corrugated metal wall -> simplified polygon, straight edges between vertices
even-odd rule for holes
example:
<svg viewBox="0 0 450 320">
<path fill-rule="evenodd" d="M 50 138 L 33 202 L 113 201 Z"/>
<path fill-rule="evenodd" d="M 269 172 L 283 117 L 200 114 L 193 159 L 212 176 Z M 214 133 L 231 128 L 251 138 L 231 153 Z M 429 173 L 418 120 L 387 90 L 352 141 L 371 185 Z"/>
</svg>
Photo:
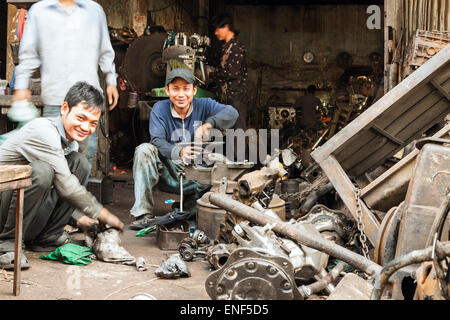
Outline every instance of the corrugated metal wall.
<svg viewBox="0 0 450 320">
<path fill-rule="evenodd" d="M 405 77 L 401 69 L 401 65 L 408 53 L 408 45 L 412 42 L 412 38 L 416 30 L 435 31 L 450 31 L 450 0 L 385 0 L 385 77 L 384 81 L 385 87 L 385 93 L 390 90 L 396 85 Z"/>
<path fill-rule="evenodd" d="M 405 31 L 403 39 L 405 44 L 415 32 L 418 29 L 430 31 L 450 31 L 450 0 L 406 0 L 396 1 L 400 2 L 402 7 L 400 11 L 402 15 L 402 29 Z"/>
</svg>

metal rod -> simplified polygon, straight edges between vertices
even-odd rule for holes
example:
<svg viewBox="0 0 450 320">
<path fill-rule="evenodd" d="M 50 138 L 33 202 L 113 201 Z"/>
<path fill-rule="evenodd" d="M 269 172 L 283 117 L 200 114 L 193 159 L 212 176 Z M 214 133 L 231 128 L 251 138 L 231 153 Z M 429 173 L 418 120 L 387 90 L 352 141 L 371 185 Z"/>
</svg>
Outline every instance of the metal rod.
<svg viewBox="0 0 450 320">
<path fill-rule="evenodd" d="M 294 225 L 273 218 L 255 209 L 241 203 L 224 194 L 214 193 L 209 193 L 204 197 L 209 197 L 210 203 L 215 205 L 241 217 L 245 219 L 263 226 L 269 224 L 274 225 L 272 230 L 281 234 L 301 244 L 328 254 L 338 259 L 346 262 L 350 265 L 370 275 L 373 275 L 381 271 L 382 267 L 370 260 L 358 254 L 321 237 L 311 234 L 302 228 L 300 224 Z"/>
<path fill-rule="evenodd" d="M 306 296 L 309 296 L 313 294 L 321 291 L 325 289 L 331 282 L 335 280 L 348 264 L 342 261 L 340 261 L 326 276 L 314 283 L 306 286 L 302 286 L 298 289 Z"/>
<path fill-rule="evenodd" d="M 183 178 L 184 172 L 182 172 L 184 171 L 180 172 L 180 211 L 183 212 Z"/>
<path fill-rule="evenodd" d="M 420 250 L 416 250 L 397 258 L 393 260 L 384 267 L 381 271 L 379 275 L 376 279 L 374 288 L 371 296 L 371 300 L 377 300 L 381 299 L 384 288 L 390 277 L 394 273 L 398 270 L 404 267 L 412 264 L 421 263 L 432 260 L 433 250 L 433 246 Z M 450 242 L 441 243 L 437 240 L 435 251 L 437 255 L 439 260 L 441 260 L 447 256 L 450 256 Z"/>
</svg>

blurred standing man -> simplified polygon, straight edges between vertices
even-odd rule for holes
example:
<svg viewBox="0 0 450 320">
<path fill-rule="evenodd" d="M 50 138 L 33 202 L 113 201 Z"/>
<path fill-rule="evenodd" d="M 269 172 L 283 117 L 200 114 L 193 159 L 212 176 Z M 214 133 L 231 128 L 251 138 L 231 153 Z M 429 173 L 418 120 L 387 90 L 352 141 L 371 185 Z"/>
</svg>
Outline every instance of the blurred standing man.
<svg viewBox="0 0 450 320">
<path fill-rule="evenodd" d="M 19 64 L 16 69 L 14 101 L 30 99 L 29 80 L 33 72 L 40 67 L 41 77 L 41 96 L 44 103 L 43 117 L 55 117 L 60 116 L 60 109 L 66 93 L 72 85 L 79 81 L 85 81 L 101 90 L 98 75 L 98 66 L 106 77 L 106 91 L 110 111 L 117 105 L 119 95 L 116 87 L 117 83 L 114 61 L 114 51 L 110 41 L 105 14 L 101 6 L 92 0 L 43 0 L 34 4 L 29 10 L 19 50 Z M 92 159 L 97 152 L 97 131 L 80 145 L 80 152 L 86 155 L 90 164 Z"/>
<path fill-rule="evenodd" d="M 236 36 L 238 33 L 233 24 L 233 20 L 229 14 L 222 14 L 214 19 L 215 34 L 218 40 L 225 41 L 221 51 L 221 56 L 219 65 L 216 71 L 210 74 L 210 78 L 219 85 L 219 99 L 221 103 L 234 106 L 239 113 L 239 117 L 235 125 L 234 129 L 240 128 L 246 131 L 247 127 L 246 122 L 248 104 L 247 81 L 248 77 L 246 55 L 246 51 L 243 45 Z"/>
</svg>

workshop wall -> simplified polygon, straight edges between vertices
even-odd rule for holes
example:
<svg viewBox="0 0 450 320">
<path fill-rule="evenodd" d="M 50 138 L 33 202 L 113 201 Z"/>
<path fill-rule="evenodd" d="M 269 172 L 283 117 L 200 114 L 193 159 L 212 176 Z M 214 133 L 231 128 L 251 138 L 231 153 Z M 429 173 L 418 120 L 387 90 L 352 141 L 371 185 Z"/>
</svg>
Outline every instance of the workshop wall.
<svg viewBox="0 0 450 320">
<path fill-rule="evenodd" d="M 151 21 L 156 25 L 160 25 L 164 27 L 168 30 L 172 30 L 190 32 L 198 32 L 203 29 L 206 32 L 205 16 L 208 11 L 209 2 L 204 0 L 172 0 L 170 1 L 162 0 L 96 0 L 103 8 L 107 16 L 109 26 L 115 28 L 130 28 L 135 30 L 138 35 L 142 35 L 150 15 Z"/>
<path fill-rule="evenodd" d="M 235 24 L 240 33 L 239 37 L 245 45 L 248 51 L 249 64 L 250 94 L 254 105 L 264 106 L 271 95 L 275 95 L 279 97 L 280 102 L 293 103 L 304 91 L 294 89 L 304 89 L 310 84 L 315 84 L 321 87 L 334 86 L 345 69 L 338 65 L 337 56 L 342 52 L 347 52 L 352 55 L 353 65 L 371 66 L 369 56 L 373 51 L 383 56 L 384 35 L 381 16 L 381 28 L 370 30 L 367 26 L 367 5 L 300 5 L 268 6 L 226 5 L 225 10 L 234 16 Z M 303 54 L 308 51 L 314 53 L 314 61 L 308 64 L 303 61 Z M 329 102 L 331 91 L 321 91 L 317 93 L 324 102 Z"/>
</svg>

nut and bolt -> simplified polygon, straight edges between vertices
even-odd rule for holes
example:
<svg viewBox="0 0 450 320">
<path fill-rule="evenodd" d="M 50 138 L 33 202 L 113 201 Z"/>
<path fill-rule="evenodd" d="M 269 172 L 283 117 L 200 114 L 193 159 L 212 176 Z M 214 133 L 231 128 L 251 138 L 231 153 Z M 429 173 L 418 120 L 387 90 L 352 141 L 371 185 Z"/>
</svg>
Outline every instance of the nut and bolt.
<svg viewBox="0 0 450 320">
<path fill-rule="evenodd" d="M 291 289 L 291 284 L 287 281 L 285 281 L 282 285 L 283 289 L 287 290 Z"/>
<path fill-rule="evenodd" d="M 268 274 L 274 275 L 277 271 L 277 269 L 273 267 L 270 267 L 268 271 L 270 273 Z"/>
<path fill-rule="evenodd" d="M 256 266 L 254 262 L 250 262 L 247 264 L 247 268 L 250 269 L 255 269 L 255 265 Z"/>
</svg>

